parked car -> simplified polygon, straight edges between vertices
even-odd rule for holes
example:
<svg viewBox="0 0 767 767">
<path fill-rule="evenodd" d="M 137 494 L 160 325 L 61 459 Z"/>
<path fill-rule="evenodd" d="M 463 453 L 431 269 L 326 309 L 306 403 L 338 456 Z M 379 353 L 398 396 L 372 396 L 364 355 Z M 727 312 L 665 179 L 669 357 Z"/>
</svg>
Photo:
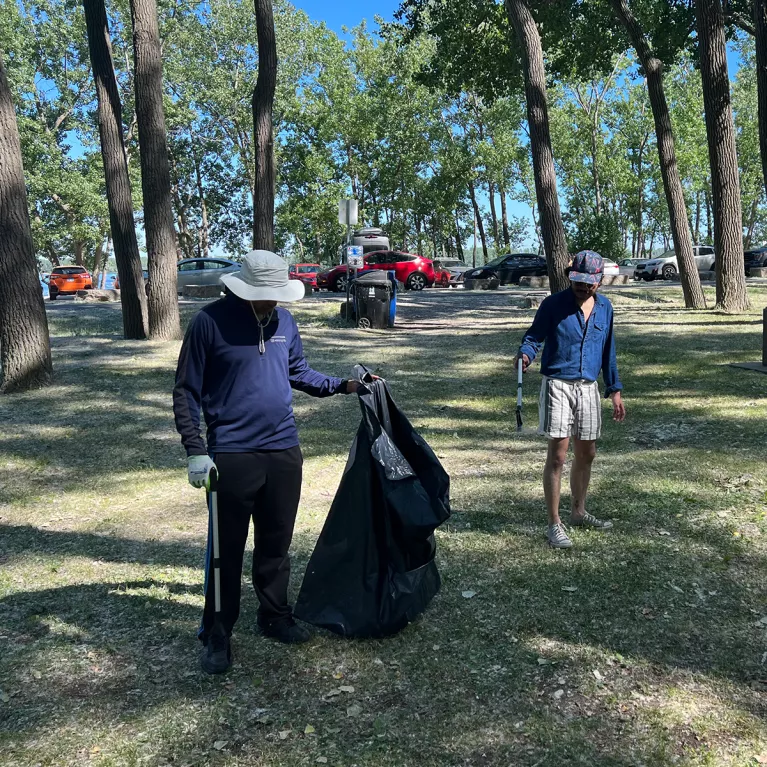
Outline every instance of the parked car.
<svg viewBox="0 0 767 767">
<path fill-rule="evenodd" d="M 435 276 L 434 287 L 441 287 L 446 288 L 450 286 L 451 274 L 449 270 L 445 268 L 441 260 L 434 260 L 433 265 Z"/>
<path fill-rule="evenodd" d="M 145 293 L 149 296 L 149 274 L 148 270 L 142 270 L 142 274 L 144 281 Z M 112 282 L 111 287 L 114 289 L 119 289 L 119 276 L 115 276 Z"/>
<path fill-rule="evenodd" d="M 637 267 L 640 263 L 644 263 L 650 259 L 642 258 L 625 258 L 618 262 L 619 267 Z"/>
<path fill-rule="evenodd" d="M 291 264 L 289 267 L 289 279 L 297 279 L 301 281 L 305 284 L 309 284 L 314 290 L 318 290 L 317 281 L 317 275 L 321 269 L 320 264 L 305 263 L 300 264 Z"/>
<path fill-rule="evenodd" d="M 49 283 L 49 300 L 54 301 L 59 295 L 73 295 L 79 290 L 88 290 L 92 289 L 92 278 L 89 272 L 83 266 L 66 266 L 62 267 L 55 267 L 50 274 Z"/>
<path fill-rule="evenodd" d="M 433 284 L 435 280 L 435 274 L 432 260 L 413 254 L 404 253 L 397 251 L 377 251 L 363 255 L 365 266 L 360 272 L 375 269 L 394 271 L 397 282 L 403 283 L 406 289 L 418 291 Z M 347 270 L 346 264 L 341 264 L 317 275 L 317 287 L 337 292 L 346 290 Z"/>
<path fill-rule="evenodd" d="M 495 259 L 484 266 L 465 271 L 462 279 L 488 279 L 495 275 L 501 284 L 518 283 L 522 276 L 543 276 L 547 274 L 547 266 L 544 258 L 535 254 L 525 253 L 518 253 L 514 254 L 507 254 Z"/>
<path fill-rule="evenodd" d="M 618 264 L 612 260 L 608 258 L 603 258 L 604 271 L 604 275 L 609 276 L 616 276 L 620 274 L 620 268 Z"/>
<path fill-rule="evenodd" d="M 674 250 L 668 250 L 659 257 L 645 261 L 637 266 L 634 273 L 634 279 L 650 281 L 657 279 L 671 280 L 678 272 L 678 265 Z M 715 252 L 713 247 L 709 246 L 695 245 L 693 250 L 698 272 L 714 271 L 715 262 Z"/>
<path fill-rule="evenodd" d="M 450 275 L 449 285 L 452 287 L 462 284 L 464 273 L 471 268 L 461 260 L 456 258 L 443 258 L 438 260 L 442 268 L 447 270 Z M 438 262 L 435 261 L 435 267 Z"/>
<path fill-rule="evenodd" d="M 48 275 L 40 275 L 39 278 L 40 285 L 43 299 L 50 297 L 50 293 L 48 283 Z"/>
<path fill-rule="evenodd" d="M 751 276 L 751 268 L 767 268 L 767 246 L 763 246 L 758 248 L 749 250 L 744 252 L 744 263 L 746 276 Z"/>
<path fill-rule="evenodd" d="M 183 288 L 190 285 L 218 285 L 220 278 L 224 275 L 239 271 L 242 264 L 223 258 L 192 258 L 179 261 L 177 267 L 177 290 L 179 294 L 183 293 Z"/>
</svg>

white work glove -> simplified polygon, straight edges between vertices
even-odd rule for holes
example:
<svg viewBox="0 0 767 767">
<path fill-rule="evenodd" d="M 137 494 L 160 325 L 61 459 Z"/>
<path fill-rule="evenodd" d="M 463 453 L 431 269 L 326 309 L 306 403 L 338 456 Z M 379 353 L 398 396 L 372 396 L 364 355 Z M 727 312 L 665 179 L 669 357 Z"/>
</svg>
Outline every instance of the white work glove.
<svg viewBox="0 0 767 767">
<path fill-rule="evenodd" d="M 188 468 L 188 480 L 193 487 L 197 488 L 208 487 L 210 470 L 218 468 L 209 456 L 205 455 L 197 455 L 193 456 L 189 456 L 187 460 Z"/>
</svg>

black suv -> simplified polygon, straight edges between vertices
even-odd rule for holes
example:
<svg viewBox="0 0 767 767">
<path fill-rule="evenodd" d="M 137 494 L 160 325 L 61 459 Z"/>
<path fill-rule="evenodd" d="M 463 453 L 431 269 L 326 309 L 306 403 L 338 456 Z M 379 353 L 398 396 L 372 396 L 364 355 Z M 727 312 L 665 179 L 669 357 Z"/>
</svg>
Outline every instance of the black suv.
<svg viewBox="0 0 767 767">
<path fill-rule="evenodd" d="M 466 271 L 463 276 L 465 280 L 488 279 L 495 275 L 501 284 L 518 283 L 521 276 L 547 276 L 547 267 L 545 258 L 534 254 L 526 253 L 517 253 L 515 254 L 507 254 L 495 259 L 484 266 Z"/>
<path fill-rule="evenodd" d="M 752 249 L 744 252 L 744 263 L 746 276 L 751 276 L 751 268 L 767 268 L 767 246 L 763 246 L 756 249 Z"/>
</svg>

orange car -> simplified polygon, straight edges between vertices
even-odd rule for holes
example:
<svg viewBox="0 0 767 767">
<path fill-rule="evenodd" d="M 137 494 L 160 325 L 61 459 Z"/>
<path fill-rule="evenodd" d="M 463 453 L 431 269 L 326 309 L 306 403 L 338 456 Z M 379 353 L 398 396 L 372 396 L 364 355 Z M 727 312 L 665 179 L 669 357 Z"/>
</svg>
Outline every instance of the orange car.
<svg viewBox="0 0 767 767">
<path fill-rule="evenodd" d="M 89 290 L 93 288 L 91 274 L 84 267 L 78 266 L 65 266 L 63 267 L 55 267 L 50 274 L 49 283 L 49 298 L 52 302 L 60 295 L 74 294 L 79 290 Z"/>
</svg>

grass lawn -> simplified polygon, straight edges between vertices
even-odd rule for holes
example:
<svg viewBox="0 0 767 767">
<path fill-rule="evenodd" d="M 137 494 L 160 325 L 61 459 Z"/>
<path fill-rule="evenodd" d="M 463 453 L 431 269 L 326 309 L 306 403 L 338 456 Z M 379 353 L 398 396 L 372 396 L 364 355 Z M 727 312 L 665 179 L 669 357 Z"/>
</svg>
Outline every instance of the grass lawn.
<svg viewBox="0 0 767 767">
<path fill-rule="evenodd" d="M 348 641 L 318 631 L 305 646 L 290 649 L 259 637 L 255 630 L 256 598 L 244 576 L 242 613 L 234 638 L 235 667 L 226 677 L 209 678 L 199 671 L 195 633 L 202 606 L 202 568 L 207 519 L 203 494 L 187 485 L 184 455 L 173 426 L 170 395 L 179 344 L 122 341 L 117 307 L 59 302 L 49 308 L 57 383 L 51 389 L 0 398 L 0 761 L 1 765 L 336 765 L 364 767 L 752 765 L 767 764 L 767 525 L 766 376 L 732 368 L 727 363 L 759 359 L 766 290 L 752 289 L 752 312 L 738 316 L 682 311 L 677 289 L 650 290 L 611 290 L 628 415 L 626 424 L 606 423 L 592 482 L 591 512 L 617 520 L 610 534 L 573 531 L 575 549 L 559 553 L 545 547 L 541 473 L 546 444 L 529 429 L 517 436 L 514 428 L 515 382 L 510 360 L 533 312 L 509 307 L 508 293 L 431 292 L 404 297 L 398 329 L 366 332 L 340 327 L 335 304 L 313 300 L 295 309 L 310 362 L 319 370 L 346 376 L 354 363 L 363 361 L 389 380 L 394 396 L 437 452 L 452 477 L 453 516 L 437 535 L 443 589 L 422 619 L 385 641 Z M 305 458 L 305 481 L 293 551 L 294 594 L 339 480 L 360 414 L 354 398 L 315 400 L 298 393 L 294 399 Z M 538 374 L 525 382 L 525 426 L 536 421 Z M 183 305 L 185 323 L 198 307 Z"/>
</svg>

